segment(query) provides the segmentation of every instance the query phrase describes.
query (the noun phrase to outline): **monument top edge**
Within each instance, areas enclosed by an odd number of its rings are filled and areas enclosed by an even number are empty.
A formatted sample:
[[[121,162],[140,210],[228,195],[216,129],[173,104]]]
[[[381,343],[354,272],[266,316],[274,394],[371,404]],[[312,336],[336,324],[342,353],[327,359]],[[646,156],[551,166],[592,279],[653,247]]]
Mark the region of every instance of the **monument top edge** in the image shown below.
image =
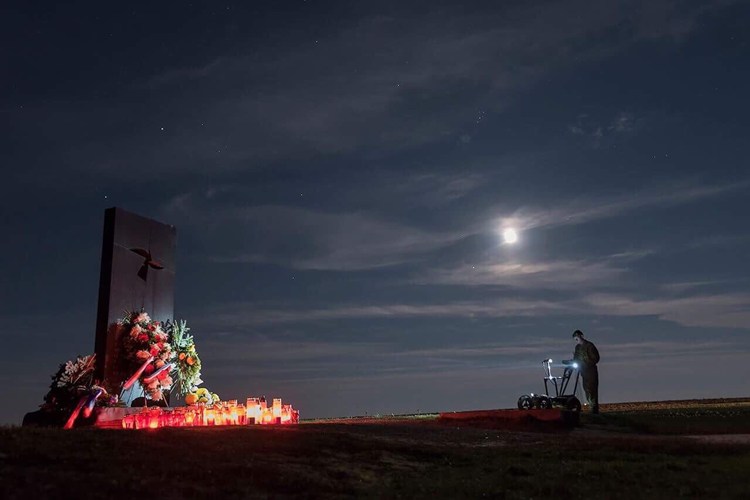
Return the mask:
[[[121,215],[127,217],[133,217],[160,224],[160,225],[167,226],[171,228],[176,229],[175,225],[163,222],[150,217],[149,217],[129,211],[117,206],[114,206],[109,208],[105,209],[105,213],[112,213],[116,215]]]

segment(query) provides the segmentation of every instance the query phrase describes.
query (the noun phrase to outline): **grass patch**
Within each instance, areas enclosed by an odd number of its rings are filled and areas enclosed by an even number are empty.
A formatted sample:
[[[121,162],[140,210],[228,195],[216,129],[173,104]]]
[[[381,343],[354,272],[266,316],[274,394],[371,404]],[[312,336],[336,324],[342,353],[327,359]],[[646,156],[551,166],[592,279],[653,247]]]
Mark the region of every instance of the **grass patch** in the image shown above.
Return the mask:
[[[593,433],[585,429],[561,433],[534,433],[447,426],[428,421],[407,424],[311,424],[282,428],[159,429],[152,431],[127,431],[0,428],[0,474],[4,498],[99,498],[104,494],[115,499],[150,493],[163,498],[206,497],[228,498],[267,497],[428,497],[463,498],[487,495],[504,498],[526,498],[552,495],[556,498],[604,497],[611,498],[700,496],[744,497],[750,489],[750,447],[738,445],[706,445],[682,438]]]
[[[583,415],[583,425],[605,426],[612,428],[618,427],[624,430],[652,434],[681,435],[714,434],[745,434],[750,433],[750,406],[724,407],[710,407],[701,406],[690,408],[645,410],[639,411],[609,412],[599,416]]]

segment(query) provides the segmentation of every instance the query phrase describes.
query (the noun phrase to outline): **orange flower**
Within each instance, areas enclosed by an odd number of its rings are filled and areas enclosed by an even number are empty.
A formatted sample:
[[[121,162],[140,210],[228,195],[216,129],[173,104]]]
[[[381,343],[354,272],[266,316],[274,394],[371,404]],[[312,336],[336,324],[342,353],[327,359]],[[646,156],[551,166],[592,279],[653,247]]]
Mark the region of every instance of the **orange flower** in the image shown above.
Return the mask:
[[[180,353],[179,356],[179,360],[184,360],[186,356],[186,354],[184,353]]]
[[[192,366],[194,363],[194,359],[191,357],[187,357],[186,360],[187,364]]]

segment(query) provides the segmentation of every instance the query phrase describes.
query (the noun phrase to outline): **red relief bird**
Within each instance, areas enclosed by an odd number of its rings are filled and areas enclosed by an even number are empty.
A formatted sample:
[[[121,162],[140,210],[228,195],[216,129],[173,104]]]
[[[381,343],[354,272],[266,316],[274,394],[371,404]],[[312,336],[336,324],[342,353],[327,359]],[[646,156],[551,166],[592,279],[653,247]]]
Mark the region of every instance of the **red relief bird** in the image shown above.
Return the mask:
[[[135,253],[144,258],[144,261],[142,265],[137,274],[140,278],[146,281],[148,276],[148,272],[149,268],[160,270],[164,267],[158,262],[153,259],[150,250],[146,250],[141,248],[132,248],[129,250]]]

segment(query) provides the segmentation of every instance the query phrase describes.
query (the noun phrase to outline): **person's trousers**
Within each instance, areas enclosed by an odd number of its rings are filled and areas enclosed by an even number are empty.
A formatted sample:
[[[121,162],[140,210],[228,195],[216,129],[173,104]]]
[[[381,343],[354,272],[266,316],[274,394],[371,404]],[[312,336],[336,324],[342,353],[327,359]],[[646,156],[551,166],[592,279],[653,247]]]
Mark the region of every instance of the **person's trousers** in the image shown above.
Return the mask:
[[[595,365],[591,367],[588,367],[582,370],[581,373],[583,380],[583,387],[588,402],[591,407],[592,412],[596,413],[599,409],[598,398],[598,387],[599,383],[598,376],[598,369]]]

